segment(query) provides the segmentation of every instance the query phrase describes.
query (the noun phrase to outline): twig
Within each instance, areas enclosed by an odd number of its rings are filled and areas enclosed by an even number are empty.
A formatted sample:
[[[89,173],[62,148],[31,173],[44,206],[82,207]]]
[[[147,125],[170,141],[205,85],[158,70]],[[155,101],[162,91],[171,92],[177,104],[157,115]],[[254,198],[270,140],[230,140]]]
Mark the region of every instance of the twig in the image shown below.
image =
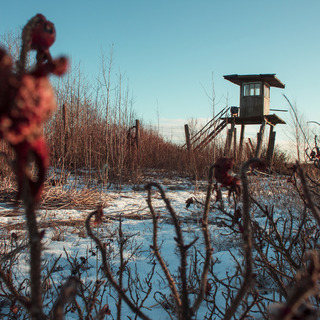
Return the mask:
[[[298,174],[300,178],[301,183],[304,197],[305,197],[307,205],[310,209],[318,225],[319,227],[320,225],[320,214],[319,210],[315,205],[312,199],[308,188],[307,185],[304,173],[301,167],[297,161],[297,166]]]
[[[153,244],[152,248],[157,259],[165,275],[169,285],[171,292],[171,293],[174,298],[176,305],[177,310],[180,310],[182,304],[178,291],[176,287],[175,282],[168,269],[164,261],[161,256],[158,244],[158,218],[153,207],[151,199],[151,187],[154,186],[158,188],[159,187],[160,192],[162,191],[164,197],[166,200],[163,190],[158,184],[153,183],[148,185],[147,184],[146,188],[148,192],[148,196],[147,201],[153,220]]]
[[[226,311],[225,315],[224,320],[230,320],[235,313],[239,305],[246,293],[249,289],[253,283],[252,270],[252,238],[251,221],[249,209],[250,209],[250,200],[249,196],[248,183],[247,172],[250,165],[255,162],[262,162],[258,159],[254,158],[249,160],[243,164],[241,169],[242,193],[243,200],[242,215],[242,226],[243,230],[242,234],[244,250],[244,261],[245,269],[243,277],[243,281],[241,286],[236,296],[233,300],[230,306]]]
[[[17,300],[28,310],[30,310],[31,306],[31,300],[27,297],[20,294],[16,289],[13,284],[11,273],[5,272],[0,266],[0,277],[10,291]]]
[[[24,27],[22,31],[22,46],[21,48],[19,60],[17,64],[18,69],[17,67],[19,73],[23,73],[25,71],[28,52],[31,50],[30,46],[31,40],[30,42],[31,32],[33,28],[34,28],[37,21],[37,17],[35,15],[34,17],[30,19]]]
[[[201,278],[200,286],[198,295],[192,307],[193,314],[197,311],[203,299],[207,281],[207,276],[209,271],[210,263],[212,256],[212,249],[210,241],[210,236],[208,226],[208,219],[210,207],[210,202],[213,183],[213,174],[214,166],[212,166],[209,171],[208,184],[206,197],[204,211],[202,221],[202,228],[205,244],[206,254],[203,268]]]
[[[27,176],[25,176],[25,180],[23,184],[22,197],[24,204],[25,208],[25,212],[27,220],[27,227],[29,236],[30,252],[30,266],[31,300],[31,307],[30,311],[32,319],[37,319],[42,320],[47,317],[43,314],[42,305],[42,298],[41,275],[41,236],[39,232],[36,218],[35,205],[36,202],[30,191],[30,185]]]
[[[284,93],[283,95],[284,97],[287,101],[290,107],[294,114],[295,118],[296,121],[299,126],[300,129],[302,134],[303,134],[304,138],[308,145],[310,149],[311,149],[311,148],[305,133],[304,130],[303,130],[299,120],[297,116],[297,114],[295,110],[290,101]]]
[[[119,279],[118,281],[120,289],[123,290],[123,274],[125,265],[124,260],[124,255],[123,257],[124,251],[124,244],[125,240],[123,236],[122,227],[122,218],[120,214],[119,221],[119,227],[118,231],[119,241],[120,264],[119,271]],[[119,295],[117,304],[116,302],[117,308],[117,320],[121,320],[121,315],[122,299],[120,294]]]
[[[96,244],[97,245],[102,257],[103,270],[106,276],[114,288],[133,312],[137,314],[141,319],[146,320],[150,320],[150,318],[145,315],[140,309],[136,307],[121,288],[117,282],[114,278],[111,272],[107,261],[107,257],[106,250],[104,246],[100,240],[95,236],[91,228],[90,223],[91,218],[98,215],[100,210],[102,211],[102,208],[98,208],[100,209],[94,211],[89,214],[85,222],[85,224],[88,235]]]
[[[79,281],[80,280],[74,277],[70,277],[67,281],[62,287],[58,297],[51,312],[52,318],[54,320],[63,320],[64,318],[64,306],[70,301],[74,298],[77,292],[77,288]]]
[[[272,308],[276,310],[274,310],[272,319],[277,320],[291,320],[297,313],[299,308],[304,302],[307,298],[317,293],[319,290],[318,284],[319,280],[320,268],[320,264],[319,253],[316,251],[312,251],[306,258],[308,264],[304,271],[297,274],[298,282],[289,296],[287,300],[284,304],[277,305]],[[313,310],[310,314],[316,315],[317,311]],[[313,317],[309,319],[318,319],[318,317]]]

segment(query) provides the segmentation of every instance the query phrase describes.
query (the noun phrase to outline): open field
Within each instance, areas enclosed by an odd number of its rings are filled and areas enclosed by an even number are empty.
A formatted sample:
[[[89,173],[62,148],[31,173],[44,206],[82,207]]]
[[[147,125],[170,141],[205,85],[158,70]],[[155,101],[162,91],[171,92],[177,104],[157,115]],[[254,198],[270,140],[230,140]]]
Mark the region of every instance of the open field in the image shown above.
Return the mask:
[[[101,254],[85,229],[86,216],[100,203],[103,207],[103,221],[92,228],[105,246],[111,270],[117,281],[121,275],[122,287],[148,317],[152,319],[174,319],[175,305],[165,276],[153,253],[153,222],[147,202],[147,192],[143,186],[151,179],[162,186],[181,224],[183,237],[187,244],[198,238],[188,251],[188,291],[191,302],[196,297],[203,263],[205,246],[203,242],[201,221],[206,197],[206,181],[193,182],[184,177],[172,179],[162,177],[149,174],[141,185],[123,186],[121,191],[111,188],[107,190],[100,185],[87,189],[64,186],[46,187],[37,215],[38,224],[44,234],[42,239],[43,293],[45,310],[50,311],[62,285],[72,275],[80,280],[77,298],[66,305],[66,319],[94,318],[104,305],[109,307],[105,319],[117,319],[119,298],[117,292],[113,289],[101,270]],[[292,250],[290,240],[302,237],[299,227],[305,207],[293,183],[288,182],[288,177],[256,173],[249,176],[249,186],[254,202],[250,210],[255,228],[254,235],[265,243],[253,252],[254,262],[255,283],[238,309],[235,318],[240,319],[242,313],[247,312],[247,319],[269,319],[268,306],[281,299],[285,299],[284,288],[289,291],[294,279],[294,264],[286,263],[286,252],[276,252],[277,246],[285,245],[287,250]],[[211,199],[209,215],[209,230],[213,251],[208,278],[208,285],[205,298],[195,315],[195,319],[223,319],[225,310],[243,282],[243,252],[240,226],[241,222],[232,219],[243,204],[227,197],[227,193],[224,189],[222,201],[215,202],[215,194]],[[27,297],[29,291],[28,284],[29,256],[27,246],[27,239],[23,209],[18,206],[13,208],[14,189],[1,192],[1,233],[2,267],[10,268],[15,283]],[[160,252],[179,288],[179,275],[180,262],[172,219],[158,191],[154,190],[152,194],[152,204],[158,218]],[[4,294],[7,290],[2,285],[1,313],[4,317],[12,306],[9,297]],[[283,277],[283,289],[275,280],[261,257],[267,257],[274,266],[273,272]],[[123,303],[121,309],[121,319],[135,319],[134,313]],[[14,319],[27,319],[24,309],[16,303],[17,309]],[[297,251],[291,257],[297,264],[301,253],[300,244],[296,244]],[[302,226],[310,231],[311,218],[307,218],[308,222]],[[305,230],[303,242],[308,243],[312,237],[307,235]],[[275,224],[270,223],[265,210],[270,213]],[[278,231],[284,241],[282,245],[277,237]]]

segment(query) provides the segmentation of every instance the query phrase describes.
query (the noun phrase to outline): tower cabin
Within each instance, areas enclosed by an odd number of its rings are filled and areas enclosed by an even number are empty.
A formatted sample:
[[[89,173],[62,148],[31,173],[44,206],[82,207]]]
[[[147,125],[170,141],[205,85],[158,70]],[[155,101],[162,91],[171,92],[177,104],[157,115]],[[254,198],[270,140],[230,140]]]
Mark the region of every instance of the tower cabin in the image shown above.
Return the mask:
[[[236,138],[236,134],[235,125],[241,125],[240,141],[239,146],[239,152],[241,157],[244,134],[244,129],[246,125],[260,125],[260,130],[257,136],[257,143],[255,156],[259,158],[261,154],[262,140],[266,124],[270,126],[269,140],[268,145],[267,156],[268,160],[272,161],[275,142],[275,133],[274,128],[276,124],[286,124],[283,120],[275,114],[270,114],[270,87],[285,88],[285,85],[273,74],[259,74],[243,75],[233,74],[231,75],[225,75],[224,78],[233,83],[240,86],[240,113],[237,107],[231,107],[231,117],[226,119],[227,122],[231,124],[231,129],[228,130],[227,143],[226,142],[225,154],[228,154],[230,150],[231,140]]]
[[[225,75],[224,78],[229,81],[240,86],[240,118],[253,117],[259,117],[269,115],[270,111],[270,87],[285,88],[285,85],[273,74],[242,75],[235,74],[231,75]]]

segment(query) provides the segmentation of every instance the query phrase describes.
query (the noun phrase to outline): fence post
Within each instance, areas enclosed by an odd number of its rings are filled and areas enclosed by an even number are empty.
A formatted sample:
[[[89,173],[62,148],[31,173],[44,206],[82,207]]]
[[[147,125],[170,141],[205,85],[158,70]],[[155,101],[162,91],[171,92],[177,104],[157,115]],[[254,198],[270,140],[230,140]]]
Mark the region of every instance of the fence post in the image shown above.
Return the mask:
[[[139,168],[140,164],[140,154],[139,150],[140,144],[140,122],[137,118],[135,124],[134,130],[135,128],[135,139],[133,149],[133,156],[132,160],[133,164],[132,163],[133,167],[132,169],[135,171]]]
[[[67,108],[67,104],[65,103],[63,103],[62,107],[63,133],[63,139],[64,143],[62,153],[63,162],[63,166],[64,168],[66,153],[67,155],[68,137],[68,121]]]
[[[140,132],[140,122],[137,118],[136,120],[136,142],[137,152],[139,148]]]
[[[185,130],[185,135],[187,148],[189,155],[191,151],[190,135],[189,128],[188,124],[185,124],[184,128]]]

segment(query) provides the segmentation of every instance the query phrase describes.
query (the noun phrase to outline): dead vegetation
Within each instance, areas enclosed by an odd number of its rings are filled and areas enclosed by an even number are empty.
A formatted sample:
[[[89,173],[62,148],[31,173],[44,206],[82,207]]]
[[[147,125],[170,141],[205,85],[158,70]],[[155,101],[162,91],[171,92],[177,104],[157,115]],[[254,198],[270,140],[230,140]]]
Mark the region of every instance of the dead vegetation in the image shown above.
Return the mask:
[[[82,188],[77,189],[60,186],[46,186],[43,191],[41,197],[38,208],[50,210],[55,209],[63,209],[67,208],[72,209],[81,209],[88,210],[96,208],[97,204],[101,204],[105,208],[112,199],[105,192],[92,189]],[[15,186],[11,184],[9,185],[3,185],[2,183],[0,190],[0,202],[12,205],[18,207],[22,207],[22,203],[17,200],[17,190]]]
[[[3,210],[2,218],[23,214],[26,222],[2,224],[0,271],[0,316],[12,319],[52,319],[59,320],[72,315],[79,319],[122,319],[124,304],[130,308],[133,319],[150,319],[146,311],[161,305],[170,319],[189,320],[196,318],[201,306],[205,306],[203,319],[250,319],[255,318],[280,320],[319,319],[319,291],[320,259],[319,255],[320,193],[319,171],[307,172],[298,163],[289,170],[291,174],[284,180],[273,179],[269,174],[263,186],[261,176],[248,178],[250,164],[262,163],[258,158],[240,164],[240,179],[228,175],[232,165],[220,157],[210,169],[204,199],[189,198],[186,205],[197,205],[191,223],[199,225],[200,231],[197,235],[186,219],[181,219],[161,185],[151,181],[146,186],[146,205],[136,211],[126,210],[105,216],[103,210],[113,200],[105,192],[87,187],[68,189],[63,183],[54,186],[44,185],[49,158],[41,126],[55,106],[52,94],[49,106],[39,99],[38,89],[32,89],[33,99],[20,101],[18,111],[14,96],[8,98],[6,89],[1,91],[3,97],[0,114],[12,127],[3,125],[0,130],[6,141],[2,146],[2,155],[6,160],[7,166],[16,174],[16,185],[4,175],[0,192],[0,202],[16,206],[15,210]],[[208,163],[222,152],[218,145],[193,157],[192,162],[186,151],[163,140],[154,130],[143,127],[139,132],[137,123],[133,126],[132,102],[123,86],[123,79],[120,73],[114,86],[110,81],[112,56],[99,82],[105,90],[103,95],[93,96],[71,73],[63,82],[56,82],[59,110],[44,128],[51,153],[52,164],[60,170],[62,176],[71,171],[78,181],[84,175],[89,184],[98,179],[105,185],[116,184],[119,190],[130,179],[137,187],[141,181],[141,170],[154,167],[186,173],[196,182],[208,171]],[[53,24],[40,14],[30,20],[22,31],[22,48],[16,71],[12,70],[11,58],[4,49],[0,49],[0,83],[17,93],[27,85],[19,80],[28,75],[32,83],[44,80],[50,71],[60,76],[66,69],[66,58],[52,59],[49,50],[54,41]],[[152,219],[152,239],[148,251],[149,271],[142,276],[133,261],[140,256],[142,245],[135,241],[136,233],[123,231],[124,218]],[[90,240],[90,245],[82,256],[72,255],[67,251],[51,260],[44,259],[49,241],[54,241],[56,245],[74,234],[78,235],[76,247],[86,235]],[[235,268],[222,277],[217,276],[215,268],[220,262],[218,256],[214,258],[214,245],[218,246],[213,227],[221,228],[222,245],[232,258]],[[161,222],[170,222],[179,264],[175,270],[169,267],[160,239],[162,227]],[[45,211],[67,208],[91,211],[82,219],[63,219],[47,221],[45,213],[40,219],[36,212],[39,208]],[[27,69],[27,53],[32,49],[37,51],[36,64],[31,71]],[[217,192],[222,186],[229,189],[228,207],[218,191],[212,199],[213,183]],[[163,220],[154,204],[155,200],[163,201],[167,214]],[[154,281],[171,291],[167,294],[159,290],[153,291]],[[39,124],[28,110],[32,101],[31,111],[38,110],[40,115]],[[42,37],[49,38],[45,46],[36,42]],[[109,302],[112,298],[117,307],[111,311]],[[147,306],[146,301],[155,300],[154,306]],[[89,270],[94,270],[95,278],[89,276]],[[214,214],[216,218],[214,224],[210,218]],[[42,89],[49,94],[49,86]],[[27,123],[29,130],[22,130]]]
[[[192,199],[195,212],[203,211],[206,215],[201,219],[206,245],[201,240],[204,250],[198,247],[199,240],[197,235],[190,243],[184,243],[184,235],[179,232],[182,219],[176,217],[175,212],[160,185],[152,183],[147,186],[147,190],[157,189],[159,193],[149,193],[148,199],[149,213],[145,215],[150,220],[150,211],[154,221],[154,239],[150,249],[154,252],[150,257],[159,261],[172,292],[171,297],[156,292],[153,299],[171,315],[175,314],[181,320],[196,314],[197,303],[206,304],[207,312],[204,319],[240,319],[259,315],[260,319],[304,319],[306,314],[312,315],[315,320],[318,316],[317,284],[318,257],[317,253],[319,233],[317,230],[318,210],[308,195],[309,190],[316,190],[320,187],[316,180],[304,179],[303,172],[298,165],[290,180],[286,177],[279,178],[253,174],[246,180],[246,168],[242,172],[242,205],[235,197],[228,200],[235,203],[228,208],[222,201],[211,196],[212,182],[208,184],[207,195],[202,199]],[[89,315],[100,320],[99,314],[106,316],[111,313],[109,305],[102,303],[110,291],[110,284],[117,290],[111,294],[115,300],[130,304],[134,315],[143,319],[148,319],[143,310],[144,301],[150,298],[154,271],[150,270],[148,277],[149,289],[142,288],[139,271],[127,267],[128,261],[124,257],[120,258],[120,264],[115,270],[113,253],[102,244],[116,238],[120,257],[134,237],[121,231],[121,219],[132,218],[141,212],[113,215],[114,223],[120,222],[120,226],[106,236],[97,229],[94,233],[92,227],[106,226],[106,222],[111,222],[107,213],[102,215],[101,209],[92,212],[86,219],[87,234],[96,242],[102,258],[103,269],[108,281],[98,279],[96,283],[87,284],[84,279],[87,268],[92,268],[92,261],[89,257],[99,255],[96,249],[91,251],[87,257],[73,257],[66,252],[66,258],[73,274],[62,289],[69,293],[63,298],[65,304],[63,314],[76,313],[80,318]],[[171,219],[162,217],[161,221],[171,222],[177,230],[177,247],[187,252],[178,254],[181,260],[178,274],[171,274],[163,259],[157,243],[158,216],[154,211],[152,201],[153,196],[163,199]],[[243,263],[234,256],[235,270],[224,278],[216,277],[214,266],[219,261],[211,257],[212,247],[218,249],[218,245],[207,230],[209,215],[216,215],[217,210],[221,212],[219,226],[225,230],[225,245],[231,253],[242,242]],[[16,230],[25,229],[25,224],[15,225],[7,229],[11,245],[2,248],[6,263],[2,265],[5,270],[18,263],[18,256],[26,253],[27,246],[24,235],[15,239]],[[46,221],[45,216],[38,224],[42,231],[54,227],[51,237],[52,241],[63,241],[68,232],[78,232],[84,236],[84,220],[76,220]],[[43,273],[48,287],[43,287],[43,296],[58,294],[53,275],[62,257],[58,257],[53,266]],[[24,314],[22,305],[18,301],[25,299],[17,294],[15,300],[10,300],[7,290],[3,292],[13,308],[17,308],[17,315],[22,319]],[[122,273],[130,285],[130,294],[127,296],[127,285],[118,277]],[[223,307],[221,304],[221,298],[217,299],[220,288],[225,290]],[[132,257],[139,252],[139,247],[133,246]],[[180,278],[183,272],[182,267],[188,270],[184,279]],[[7,285],[13,280],[2,274]],[[306,174],[315,179],[315,171]],[[121,320],[121,306],[117,312]],[[276,210],[282,212],[282,217],[276,214]],[[195,307],[185,301],[194,301]],[[86,307],[85,311],[81,306],[83,302]],[[205,259],[205,252],[211,254]],[[56,302],[56,309],[61,301]]]

